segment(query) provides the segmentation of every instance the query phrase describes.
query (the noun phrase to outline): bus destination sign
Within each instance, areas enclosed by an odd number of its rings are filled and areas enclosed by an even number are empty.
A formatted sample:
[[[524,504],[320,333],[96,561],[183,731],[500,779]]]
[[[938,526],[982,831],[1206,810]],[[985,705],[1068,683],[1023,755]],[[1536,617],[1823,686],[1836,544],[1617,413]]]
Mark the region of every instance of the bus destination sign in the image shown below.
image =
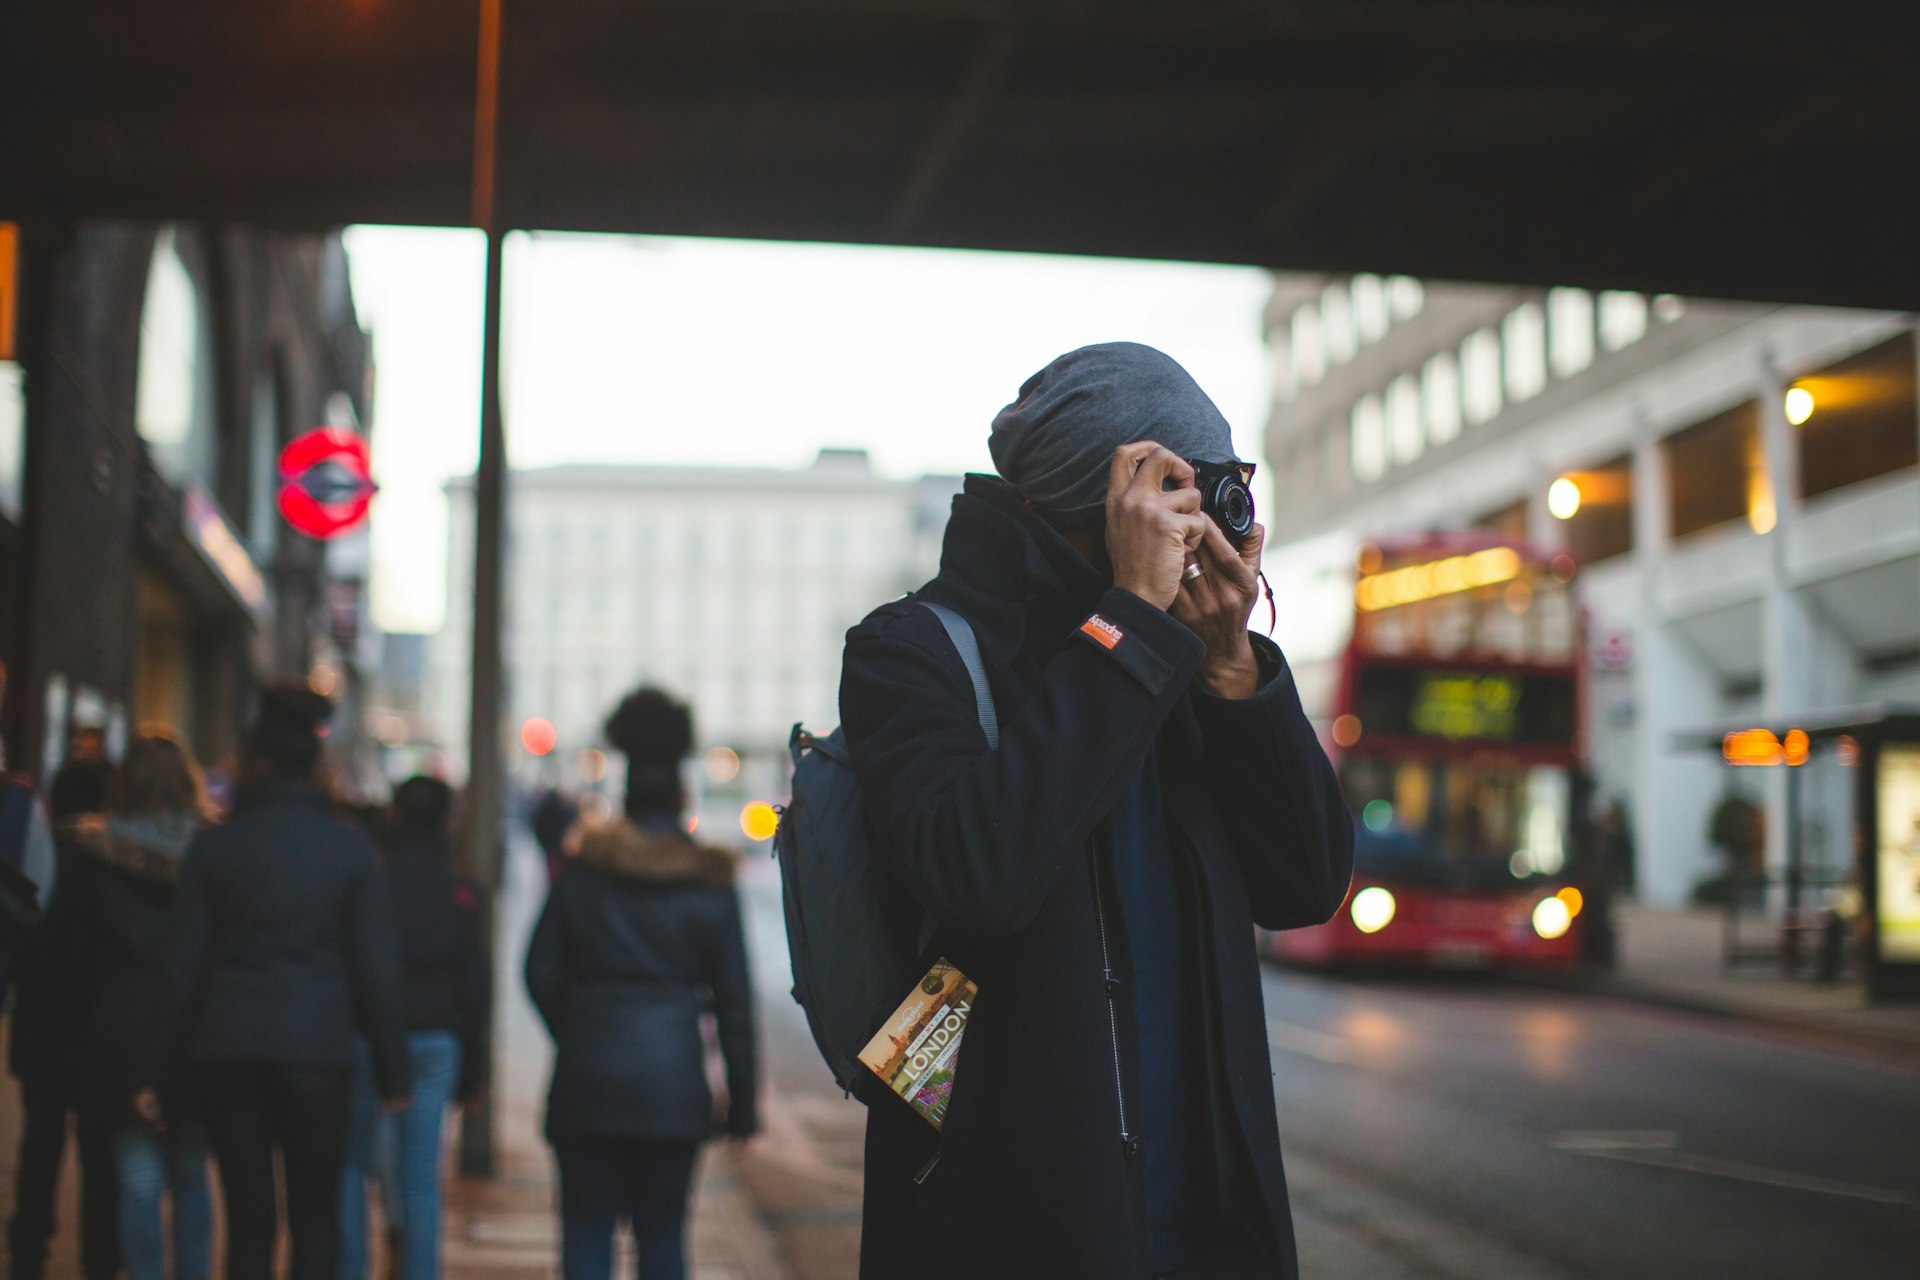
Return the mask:
[[[1367,738],[1412,738],[1459,744],[1490,743],[1536,747],[1573,747],[1577,694],[1572,675],[1486,671],[1366,664],[1357,671],[1354,706]]]

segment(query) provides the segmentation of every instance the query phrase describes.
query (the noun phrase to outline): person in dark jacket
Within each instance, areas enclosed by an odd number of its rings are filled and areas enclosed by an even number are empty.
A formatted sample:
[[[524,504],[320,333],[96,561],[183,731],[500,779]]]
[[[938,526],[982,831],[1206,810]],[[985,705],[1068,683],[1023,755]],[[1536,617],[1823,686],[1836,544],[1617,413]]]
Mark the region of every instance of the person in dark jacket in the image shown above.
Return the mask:
[[[148,730],[130,743],[111,790],[111,807],[107,814],[77,822],[71,831],[76,857],[69,887],[76,897],[96,969],[86,1060],[86,1103],[92,1122],[108,1128],[119,1177],[120,1244],[129,1280],[164,1280],[168,1273],[163,1203],[170,1198],[175,1280],[204,1280],[211,1274],[212,1212],[206,1131],[170,1088],[168,1124],[157,1111],[137,1112],[135,1098],[144,1084],[163,1075],[161,1057],[165,1050],[166,965],[172,941],[173,901],[187,845],[206,823],[198,772],[184,746],[164,732]]]
[[[342,1191],[342,1280],[363,1280],[367,1272],[367,1174],[378,1168],[399,1259],[391,1273],[400,1280],[436,1280],[440,1273],[442,1129],[447,1109],[455,1100],[472,1101],[479,1096],[487,1077],[486,1027],[491,985],[483,929],[487,916],[479,887],[455,873],[448,829],[452,813],[452,791],[443,780],[417,775],[396,787],[383,852],[399,936],[403,972],[402,993],[413,1087],[410,1105],[383,1121],[369,1053],[356,1080],[353,1130]]]
[[[275,1152],[284,1174],[293,1280],[338,1280],[339,1202],[357,1034],[369,1042],[380,1093],[395,1110],[406,1102],[409,1072],[400,997],[400,966],[384,878],[370,840],[333,817],[328,799],[312,784],[332,703],[300,685],[267,686],[244,744],[239,801],[229,822],[199,834],[188,849],[177,895],[176,941],[169,964],[175,1058],[190,1077],[219,1167],[227,1213],[227,1280],[268,1280],[278,1229]]]
[[[106,756],[106,735],[99,726],[81,725],[70,734],[67,757],[56,772],[49,786],[48,803],[51,816],[56,820],[77,815],[98,813],[105,809],[114,769]]]
[[[869,1109],[861,1274],[871,1280],[910,1266],[916,1277],[963,1280],[1005,1272],[1103,1280],[1297,1275],[1252,930],[1320,923],[1338,909],[1350,882],[1352,829],[1333,771],[1305,716],[1279,648],[1248,630],[1264,533],[1256,526],[1237,549],[1204,511],[1189,459],[1232,461],[1228,425],[1183,368],[1162,353],[1129,343],[1069,352],[1032,378],[995,421],[989,445],[1003,478],[971,475],[953,505],[939,574],[917,594],[965,615],[975,629],[1001,719],[999,749],[988,750],[967,671],[936,616],[907,599],[878,609],[848,634],[841,693],[843,725],[881,863],[891,868],[902,912],[937,923],[922,962],[944,955],[979,985],[941,1132],[903,1105]]]
[[[56,1226],[60,1176],[71,1122],[78,1153],[82,1191],[80,1216],[82,1269],[88,1280],[111,1280],[120,1270],[117,1185],[111,1133],[87,1101],[87,1045],[98,974],[98,957],[89,942],[88,912],[71,883],[79,856],[63,818],[81,812],[66,806],[57,816],[55,887],[42,920],[11,958],[15,996],[8,1050],[10,1068],[20,1082],[22,1115],[14,1213],[8,1227],[12,1275],[27,1280],[42,1277]],[[105,801],[69,787],[68,804],[92,798],[95,814]]]
[[[614,1230],[625,1217],[635,1237],[637,1274],[645,1280],[680,1280],[686,1274],[684,1224],[697,1146],[716,1131],[715,1105],[707,1081],[700,1019],[711,1010],[726,1066],[726,1133],[740,1139],[756,1131],[756,1070],[750,982],[731,854],[693,841],[685,832],[680,764],[694,743],[689,711],[658,690],[643,689],[625,699],[607,723],[607,738],[630,758],[625,819],[583,830],[571,862],[555,882],[531,940],[526,966],[527,987],[557,1046],[545,1128],[560,1167],[563,1280],[609,1280]]]

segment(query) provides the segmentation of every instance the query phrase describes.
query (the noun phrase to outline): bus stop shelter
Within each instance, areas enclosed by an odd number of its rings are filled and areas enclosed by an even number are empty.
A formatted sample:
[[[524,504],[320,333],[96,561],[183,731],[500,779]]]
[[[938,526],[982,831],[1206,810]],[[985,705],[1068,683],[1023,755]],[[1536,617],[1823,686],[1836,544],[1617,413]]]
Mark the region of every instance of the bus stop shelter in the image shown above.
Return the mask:
[[[1800,820],[1802,766],[1820,752],[1835,752],[1850,776],[1852,875],[1859,902],[1857,938],[1869,999],[1877,1001],[1920,1001],[1920,703],[1893,703],[1833,710],[1764,722],[1704,728],[1676,736],[1677,748],[1716,751],[1730,766],[1785,769],[1785,865],[1781,868],[1780,903],[1786,934],[1781,941],[1790,959],[1802,940],[1795,927],[1811,904]]]

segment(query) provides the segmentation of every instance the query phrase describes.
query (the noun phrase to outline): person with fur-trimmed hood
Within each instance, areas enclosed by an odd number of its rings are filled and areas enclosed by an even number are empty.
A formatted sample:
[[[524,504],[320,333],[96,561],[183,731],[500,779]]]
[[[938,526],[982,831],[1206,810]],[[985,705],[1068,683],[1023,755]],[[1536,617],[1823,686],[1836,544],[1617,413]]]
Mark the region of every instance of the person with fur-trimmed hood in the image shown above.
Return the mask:
[[[527,987],[557,1046],[545,1127],[559,1166],[564,1280],[607,1280],[612,1271],[614,1230],[625,1217],[635,1235],[638,1275],[678,1280],[686,1274],[684,1226],[697,1146],[717,1131],[742,1139],[756,1132],[756,1055],[749,976],[732,853],[693,841],[685,829],[681,764],[694,745],[690,710],[658,689],[642,688],[624,699],[606,723],[606,737],[629,761],[625,814],[617,821],[581,828],[566,869],[557,877],[531,941],[526,964]],[[728,1094],[724,1117],[719,1116],[707,1082],[700,1018],[709,1008],[716,1018]]]

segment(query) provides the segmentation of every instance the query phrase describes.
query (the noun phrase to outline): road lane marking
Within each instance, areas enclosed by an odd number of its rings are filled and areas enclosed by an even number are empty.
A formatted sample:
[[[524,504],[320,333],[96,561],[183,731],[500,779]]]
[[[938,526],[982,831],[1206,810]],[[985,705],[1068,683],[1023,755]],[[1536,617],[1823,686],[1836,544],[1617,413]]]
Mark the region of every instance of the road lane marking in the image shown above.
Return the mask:
[[[1554,1141],[1554,1148],[1578,1155],[1683,1171],[1754,1184],[1906,1207],[1920,1207],[1920,1195],[1806,1174],[1680,1150],[1676,1133],[1661,1130],[1567,1131]]]
[[[1343,1065],[1352,1062],[1352,1054],[1348,1045],[1343,1039],[1315,1029],[1269,1017],[1267,1021],[1268,1039],[1270,1047],[1330,1064]]]
[[[1678,1135],[1672,1130],[1576,1130],[1564,1132],[1557,1137],[1553,1145],[1558,1149],[1583,1153],[1612,1152],[1626,1150],[1675,1149],[1678,1145]]]

